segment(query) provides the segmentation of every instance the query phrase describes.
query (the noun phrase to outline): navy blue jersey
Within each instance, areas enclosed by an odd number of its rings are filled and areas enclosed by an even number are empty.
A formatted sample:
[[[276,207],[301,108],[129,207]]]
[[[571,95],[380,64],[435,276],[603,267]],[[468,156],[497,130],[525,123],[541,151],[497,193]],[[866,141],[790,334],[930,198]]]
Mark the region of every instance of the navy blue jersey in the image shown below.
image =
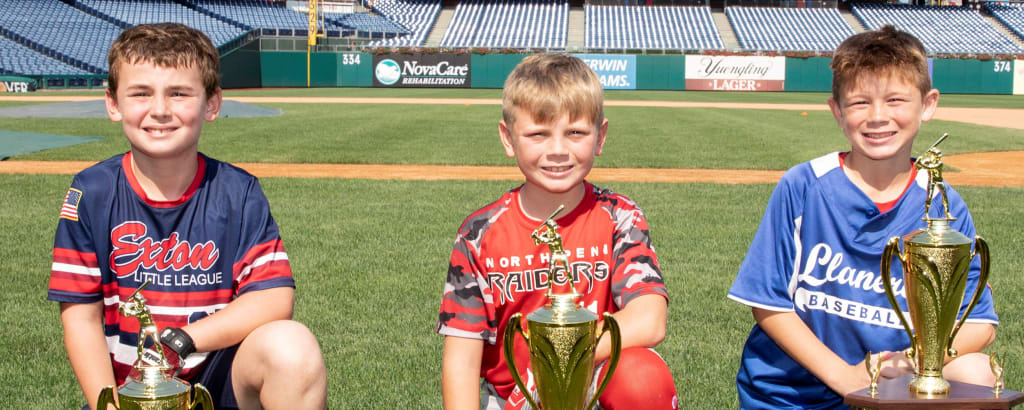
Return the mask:
[[[838,152],[793,167],[782,177],[771,197],[759,228],[729,293],[729,298],[746,305],[772,311],[795,312],[819,339],[849,364],[861,363],[867,352],[898,351],[909,347],[909,338],[885,294],[879,272],[883,250],[888,240],[925,227],[924,206],[926,195],[927,173],[920,173],[890,211],[880,212],[872,200],[850,181],[840,165]],[[737,383],[741,408],[824,408],[843,407],[842,398],[784,352],[759,326],[755,325],[744,347]],[[951,188],[947,187],[950,211],[957,220],[950,225],[972,239],[975,234],[972,218],[961,197]],[[986,289],[967,321],[997,324],[990,289]],[[974,294],[980,270],[980,258],[975,258],[972,263],[961,313]],[[892,275],[894,289],[905,313],[906,309],[901,266],[894,262]],[[942,209],[941,198],[932,198],[934,208]]]
[[[129,153],[116,156],[90,167],[75,176],[61,209],[55,239],[48,300],[75,303],[103,302],[104,308],[104,328],[117,382],[123,381],[137,357],[138,321],[118,315],[117,306],[148,279],[153,283],[142,292],[159,328],[181,327],[214,313],[245,292],[294,285],[288,260],[268,203],[256,178],[239,168],[198,154],[198,174],[183,196],[176,201],[155,201],[148,198],[134,177]],[[207,354],[199,353],[190,356],[183,366],[182,377],[189,377],[197,372]]]

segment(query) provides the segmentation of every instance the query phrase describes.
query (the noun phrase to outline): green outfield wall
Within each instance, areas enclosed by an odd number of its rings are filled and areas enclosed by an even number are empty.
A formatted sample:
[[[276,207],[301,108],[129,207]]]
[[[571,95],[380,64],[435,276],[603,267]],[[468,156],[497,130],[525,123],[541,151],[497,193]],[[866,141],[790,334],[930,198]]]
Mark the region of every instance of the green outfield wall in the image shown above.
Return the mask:
[[[578,54],[597,72],[606,89],[764,91],[827,92],[831,90],[830,57],[707,56],[681,55]],[[425,53],[421,54],[374,54],[358,52],[309,53],[309,87],[424,87],[501,88],[507,76],[527,54],[470,54]],[[1024,62],[1019,60],[932,59],[928,62],[934,86],[944,94],[1024,94]],[[244,47],[223,56],[222,71],[225,88],[307,87],[307,54],[303,51],[258,51],[255,41],[252,47]]]

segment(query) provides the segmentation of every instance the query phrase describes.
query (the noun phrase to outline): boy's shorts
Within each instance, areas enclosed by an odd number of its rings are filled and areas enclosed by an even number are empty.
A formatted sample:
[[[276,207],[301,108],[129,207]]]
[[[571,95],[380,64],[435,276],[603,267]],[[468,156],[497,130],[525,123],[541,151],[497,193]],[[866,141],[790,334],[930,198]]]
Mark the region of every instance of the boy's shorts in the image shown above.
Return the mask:
[[[221,410],[239,409],[233,390],[231,369],[238,345],[230,347],[213,352],[209,356],[202,371],[191,381],[193,385],[197,383],[202,384],[210,393],[212,397],[214,408]],[[86,404],[81,410],[90,410],[90,406]]]

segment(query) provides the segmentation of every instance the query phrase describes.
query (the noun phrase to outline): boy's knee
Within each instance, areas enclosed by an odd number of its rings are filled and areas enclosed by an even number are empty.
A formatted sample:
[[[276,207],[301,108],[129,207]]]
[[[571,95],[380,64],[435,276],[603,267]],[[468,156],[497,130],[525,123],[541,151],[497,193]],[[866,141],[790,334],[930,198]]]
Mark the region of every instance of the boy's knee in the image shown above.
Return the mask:
[[[622,350],[618,364],[606,389],[600,398],[600,404],[605,410],[628,409],[678,409],[678,399],[673,379],[667,365],[660,355],[648,348],[635,347]],[[606,366],[599,376],[603,379],[607,370]]]
[[[992,386],[995,382],[995,376],[992,371],[989,359],[989,355],[982,353],[968,353],[960,356],[946,364],[943,369],[943,377],[950,380],[977,385]]]
[[[323,361],[318,342],[310,330],[301,323],[290,320],[280,320],[267,323],[253,330],[243,341],[239,349],[241,355],[244,349],[246,356],[256,356],[271,372],[287,372],[293,370],[311,373],[318,367],[323,367]]]

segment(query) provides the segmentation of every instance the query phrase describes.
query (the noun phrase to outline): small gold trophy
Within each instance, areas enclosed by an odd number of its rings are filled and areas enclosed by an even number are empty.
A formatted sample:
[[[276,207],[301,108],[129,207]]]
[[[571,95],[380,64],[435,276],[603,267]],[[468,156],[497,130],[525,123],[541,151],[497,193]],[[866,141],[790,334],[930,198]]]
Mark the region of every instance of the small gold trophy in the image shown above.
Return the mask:
[[[952,346],[955,336],[977,303],[987,282],[989,271],[989,252],[987,244],[981,237],[975,235],[973,252],[970,239],[949,226],[949,222],[956,219],[950,215],[942,178],[941,152],[936,146],[949,135],[945,134],[914,164],[920,169],[927,169],[929,177],[924,219],[927,223],[927,229],[916,231],[902,237],[905,253],[899,251],[900,237],[894,237],[889,240],[882,255],[881,274],[887,297],[910,338],[911,345],[907,350],[908,355],[915,364],[915,375],[909,383],[909,390],[919,397],[941,397],[949,392],[950,384],[941,377],[945,356],[956,357],[957,353]],[[910,316],[909,324],[897,301],[891,282],[891,261],[894,256],[899,258],[904,272],[905,295]],[[981,261],[980,275],[974,294],[961,319],[956,321],[964,296],[971,262],[976,255],[980,255]],[[930,204],[936,192],[942,197],[943,215],[938,218],[931,218]]]
[[[551,253],[548,280],[548,304],[527,316],[527,332],[523,330],[520,312],[511,316],[504,332],[504,356],[514,381],[534,409],[555,410],[572,410],[591,409],[609,382],[617,364],[621,350],[621,338],[617,322],[610,314],[604,313],[604,327],[598,332],[598,316],[590,311],[578,307],[576,300],[579,295],[572,286],[572,275],[568,263],[568,252],[563,249],[562,240],[557,231],[558,226],[553,219],[565,206],[559,208],[533,232],[532,237],[537,244],[546,243]],[[528,344],[540,407],[519,375],[514,356],[515,333],[521,334]],[[593,381],[595,349],[600,338],[606,331],[611,333],[612,353],[607,363],[608,369],[590,401],[586,401],[588,391]],[[568,280],[570,292],[552,291],[559,261]]]
[[[158,337],[158,330],[141,293],[151,282],[147,281],[134,292],[118,309],[122,316],[138,318],[140,325],[138,340],[138,360],[134,367],[140,374],[140,379],[136,380],[130,376],[126,382],[117,388],[118,405],[114,401],[114,385],[107,386],[100,393],[96,410],[106,410],[108,405],[112,405],[121,410],[170,410],[195,409],[200,404],[204,410],[213,410],[212,398],[208,390],[200,384],[195,385],[196,394],[193,400],[190,396],[190,385],[184,381],[170,376],[164,373],[172,368],[167,361]],[[153,348],[159,357],[156,365],[144,363],[143,356],[145,343],[148,337],[153,340]]]

